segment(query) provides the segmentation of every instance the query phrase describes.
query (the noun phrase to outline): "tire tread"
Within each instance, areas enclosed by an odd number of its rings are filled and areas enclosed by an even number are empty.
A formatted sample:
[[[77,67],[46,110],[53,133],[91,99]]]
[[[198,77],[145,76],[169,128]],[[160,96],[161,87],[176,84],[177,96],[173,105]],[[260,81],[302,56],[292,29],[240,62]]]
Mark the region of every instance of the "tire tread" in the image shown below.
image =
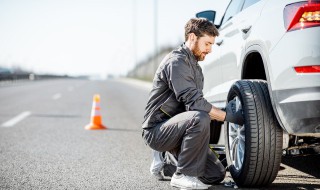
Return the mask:
[[[262,80],[244,80],[236,82],[233,86],[230,91],[227,99],[230,100],[236,95],[241,95],[242,103],[244,109],[246,124],[245,156],[242,168],[240,172],[235,170],[234,168],[230,168],[230,171],[235,181],[239,186],[254,187],[259,187],[268,185],[272,183],[276,177],[280,166],[282,153],[282,130],[274,114],[269,94],[267,82]]]

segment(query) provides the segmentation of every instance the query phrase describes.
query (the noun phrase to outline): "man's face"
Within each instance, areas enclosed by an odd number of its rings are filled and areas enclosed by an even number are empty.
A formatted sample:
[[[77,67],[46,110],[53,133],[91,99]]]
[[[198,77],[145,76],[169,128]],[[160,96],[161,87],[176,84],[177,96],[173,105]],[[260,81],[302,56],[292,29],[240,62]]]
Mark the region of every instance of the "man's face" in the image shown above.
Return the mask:
[[[211,52],[212,46],[214,44],[215,38],[216,37],[205,35],[204,36],[196,39],[192,45],[192,46],[191,50],[198,61],[202,61],[204,60],[206,55]]]

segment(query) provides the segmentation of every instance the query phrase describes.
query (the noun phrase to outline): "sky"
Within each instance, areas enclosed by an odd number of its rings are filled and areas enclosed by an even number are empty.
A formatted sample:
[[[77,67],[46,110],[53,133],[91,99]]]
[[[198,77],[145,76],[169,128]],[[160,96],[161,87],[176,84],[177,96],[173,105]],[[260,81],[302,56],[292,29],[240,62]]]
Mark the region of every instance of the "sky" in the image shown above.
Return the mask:
[[[198,12],[206,10],[213,10],[217,11],[215,24],[219,22],[230,0],[101,0],[0,0],[0,66],[9,67],[20,67],[24,69],[43,74],[94,75],[104,76],[109,75],[124,75],[138,63],[150,56],[163,47],[176,46],[184,41],[184,24]]]

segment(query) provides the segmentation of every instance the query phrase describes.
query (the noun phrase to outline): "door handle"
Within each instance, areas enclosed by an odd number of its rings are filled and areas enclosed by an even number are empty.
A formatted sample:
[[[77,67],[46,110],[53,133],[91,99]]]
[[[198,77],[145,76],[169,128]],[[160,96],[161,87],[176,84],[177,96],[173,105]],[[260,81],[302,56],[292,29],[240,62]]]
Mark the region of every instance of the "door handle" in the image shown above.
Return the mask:
[[[249,26],[247,26],[241,29],[241,31],[245,34],[247,34],[250,29],[251,29],[251,25]]]
[[[219,46],[223,43],[223,39],[219,40],[215,43]]]

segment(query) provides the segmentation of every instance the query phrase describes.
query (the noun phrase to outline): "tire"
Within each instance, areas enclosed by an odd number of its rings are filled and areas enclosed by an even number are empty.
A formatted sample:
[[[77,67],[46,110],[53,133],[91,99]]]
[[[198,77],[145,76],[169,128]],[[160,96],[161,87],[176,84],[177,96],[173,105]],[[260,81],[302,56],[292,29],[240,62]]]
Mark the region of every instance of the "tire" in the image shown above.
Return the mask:
[[[275,116],[273,111],[266,81],[260,80],[244,80],[235,82],[228,93],[228,102],[233,99],[236,99],[237,104],[236,109],[242,108],[245,120],[245,124],[241,126],[231,123],[225,122],[225,134],[226,142],[225,146],[227,159],[230,172],[237,185],[243,187],[259,187],[266,186],[272,183],[276,177],[280,166],[282,153],[282,146],[283,132]]]

